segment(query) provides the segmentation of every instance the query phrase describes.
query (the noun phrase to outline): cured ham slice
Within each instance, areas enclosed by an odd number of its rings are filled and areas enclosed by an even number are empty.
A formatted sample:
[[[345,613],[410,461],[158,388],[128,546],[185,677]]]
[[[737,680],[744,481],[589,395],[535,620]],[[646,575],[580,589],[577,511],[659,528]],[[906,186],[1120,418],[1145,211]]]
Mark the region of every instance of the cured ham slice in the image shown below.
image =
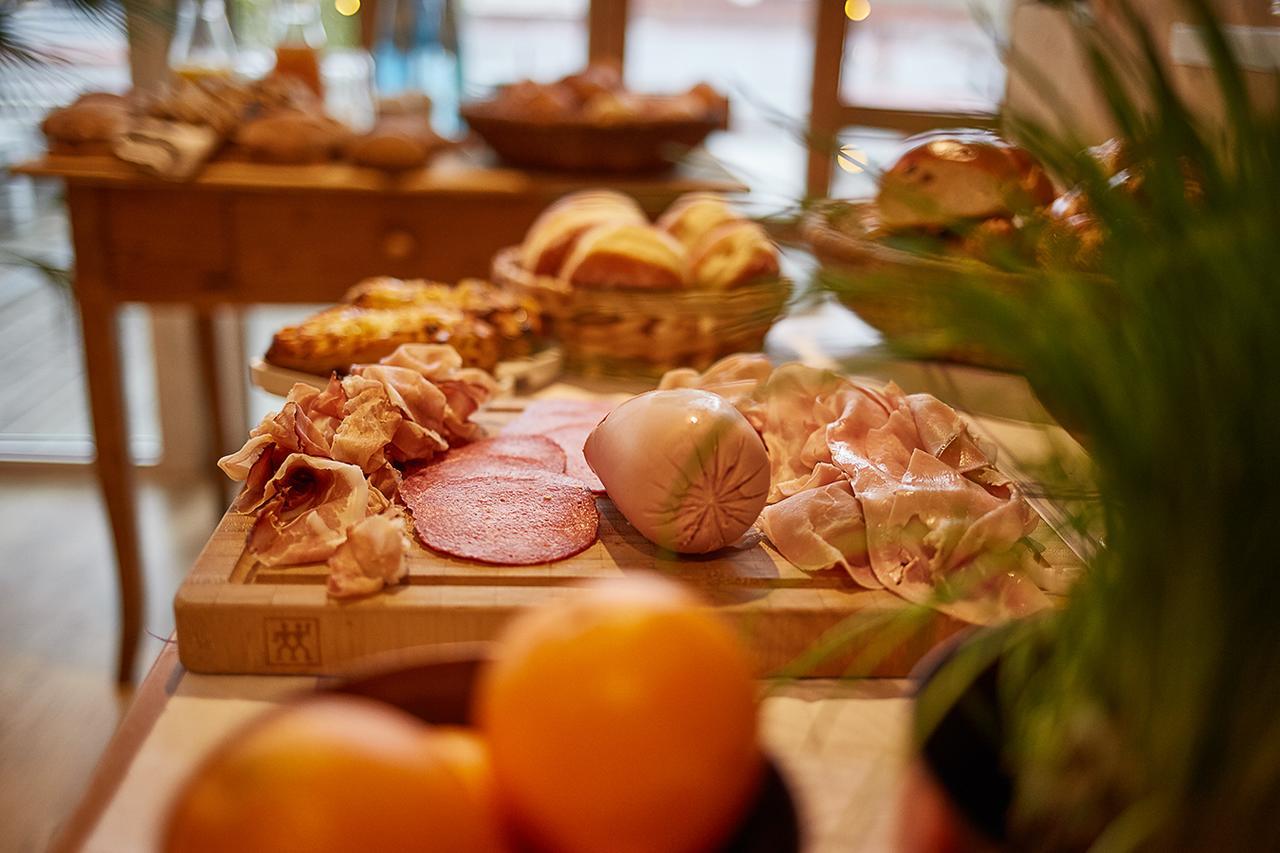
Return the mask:
[[[479,369],[463,367],[461,358],[453,348],[446,345],[426,344],[404,344],[378,362],[381,366],[406,369],[416,373],[438,389],[445,399],[446,406],[438,421],[414,421],[442,433],[451,445],[473,440],[480,434],[479,426],[469,421],[470,416],[499,389],[491,374]]]
[[[369,507],[370,491],[363,472],[356,465],[291,453],[264,487],[262,500],[257,507],[258,517],[249,533],[248,550],[267,566],[291,565],[324,561],[345,541],[348,528],[365,518]]]
[[[692,388],[705,390],[721,395],[736,407],[752,396],[760,384],[768,379],[773,370],[773,366],[765,355],[757,353],[737,353],[723,358],[713,364],[704,372],[700,373],[691,368],[680,368],[667,372],[660,381],[659,390],[682,388]]]
[[[612,403],[604,401],[540,400],[530,402],[522,413],[504,427],[502,435],[542,435],[552,440],[562,448],[566,458],[566,473],[584,483],[593,493],[604,494],[604,486],[587,463],[583,453],[583,447],[588,436],[613,407]]]
[[[398,583],[408,574],[405,559],[406,543],[402,518],[397,511],[393,510],[368,517],[352,526],[347,532],[346,539],[327,561],[330,572],[327,582],[327,593],[334,598],[350,598],[374,594],[386,586]]]
[[[788,364],[778,368],[754,393],[751,399],[737,406],[761,435],[769,454],[771,469],[771,487],[767,502],[774,503],[801,490],[819,462],[832,462],[826,440],[826,427],[845,407],[847,401],[864,393],[856,384],[836,373],[796,364]]]
[[[1030,555],[1019,541],[1036,527],[1035,517],[1022,500],[1001,500],[941,461],[921,450],[914,450],[901,480],[894,480],[873,467],[863,468],[851,481],[864,512],[870,568],[882,585],[913,602],[932,605],[968,621],[985,622],[1025,614],[1049,605],[1046,597],[1024,576],[1022,561]]]
[[[882,586],[870,568],[867,550],[867,538],[861,505],[854,495],[850,483],[837,473],[836,479],[824,485],[802,491],[764,509],[757,523],[760,529],[784,558],[802,570],[815,571],[836,567],[843,567],[857,583],[866,588],[878,588]],[[818,466],[830,471],[836,471],[833,466]]]
[[[404,418],[392,403],[383,384],[357,376],[347,376],[342,383],[346,399],[343,406],[343,416],[335,432],[330,454],[334,460],[356,465],[368,474],[383,467],[387,461],[384,451],[395,435]]]

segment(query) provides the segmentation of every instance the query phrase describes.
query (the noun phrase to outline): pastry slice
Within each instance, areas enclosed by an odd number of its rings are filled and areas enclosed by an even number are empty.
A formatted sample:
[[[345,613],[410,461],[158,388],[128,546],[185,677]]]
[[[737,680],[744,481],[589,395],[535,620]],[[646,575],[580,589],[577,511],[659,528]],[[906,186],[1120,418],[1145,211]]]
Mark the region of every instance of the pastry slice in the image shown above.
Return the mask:
[[[498,362],[499,348],[495,333],[489,325],[458,310],[439,306],[416,306],[382,309],[341,305],[318,312],[295,326],[285,327],[276,333],[265,359],[273,365],[319,375],[335,370],[344,371],[355,363],[374,363],[404,343],[429,343],[448,344],[458,351],[467,365],[490,369]]]

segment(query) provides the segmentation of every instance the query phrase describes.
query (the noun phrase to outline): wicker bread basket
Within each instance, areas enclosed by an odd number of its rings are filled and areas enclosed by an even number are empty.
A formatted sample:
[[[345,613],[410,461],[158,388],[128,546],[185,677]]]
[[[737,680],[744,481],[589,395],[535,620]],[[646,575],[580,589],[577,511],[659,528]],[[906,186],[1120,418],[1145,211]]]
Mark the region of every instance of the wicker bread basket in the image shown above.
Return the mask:
[[[724,118],[713,112],[702,118],[658,119],[638,119],[607,124],[581,119],[533,120],[503,116],[492,102],[478,102],[463,106],[461,114],[471,128],[506,161],[514,165],[561,171],[623,173],[655,171],[670,167],[683,152],[700,144],[712,131],[724,127]]]
[[[948,289],[954,288],[958,280],[980,278],[992,287],[1015,291],[1029,285],[1027,277],[1009,273],[972,259],[927,256],[891,246],[868,236],[863,224],[875,205],[871,202],[832,203],[809,213],[801,224],[802,237],[822,266],[825,278],[838,280],[832,288],[841,302],[890,339],[910,341],[914,349],[930,357],[998,369],[1017,369],[974,342],[957,341],[946,320]]]
[[[759,350],[770,327],[782,312],[790,295],[790,283],[784,278],[770,278],[725,290],[602,288],[573,287],[560,279],[532,274],[520,265],[518,247],[508,247],[495,256],[491,273],[494,282],[532,296],[540,302],[550,333],[560,341],[568,368],[589,375],[620,377],[656,377],[670,369],[685,366],[704,369],[719,358],[735,352]]]

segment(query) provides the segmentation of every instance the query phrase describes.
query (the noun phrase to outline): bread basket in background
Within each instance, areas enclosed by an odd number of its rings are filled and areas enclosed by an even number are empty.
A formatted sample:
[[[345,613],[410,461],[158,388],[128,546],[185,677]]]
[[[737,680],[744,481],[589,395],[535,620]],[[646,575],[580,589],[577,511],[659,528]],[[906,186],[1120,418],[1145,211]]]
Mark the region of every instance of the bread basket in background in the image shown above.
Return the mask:
[[[670,168],[686,151],[699,145],[712,131],[723,128],[724,120],[716,114],[704,117],[637,119],[606,124],[587,120],[535,120],[505,115],[492,103],[473,103],[463,107],[461,112],[471,129],[487,143],[505,162],[519,166],[557,171],[614,173],[619,174],[650,172]]]
[[[891,340],[910,341],[913,351],[932,358],[1003,370],[1017,369],[975,342],[955,340],[946,317],[951,303],[948,292],[961,280],[979,278],[994,288],[1012,289],[1027,286],[1027,279],[972,259],[929,256],[891,245],[869,236],[864,224],[875,202],[832,202],[810,211],[802,221],[801,236],[821,266],[820,275],[826,285],[844,305]]]
[[[673,368],[686,366],[702,370],[721,357],[736,352],[761,350],[767,332],[783,311],[792,290],[789,281],[777,276],[722,290],[687,289],[577,288],[556,277],[533,274],[520,265],[518,247],[509,247],[495,255],[491,275],[494,282],[536,299],[542,307],[550,333],[560,341],[567,368],[589,376],[656,377]]]

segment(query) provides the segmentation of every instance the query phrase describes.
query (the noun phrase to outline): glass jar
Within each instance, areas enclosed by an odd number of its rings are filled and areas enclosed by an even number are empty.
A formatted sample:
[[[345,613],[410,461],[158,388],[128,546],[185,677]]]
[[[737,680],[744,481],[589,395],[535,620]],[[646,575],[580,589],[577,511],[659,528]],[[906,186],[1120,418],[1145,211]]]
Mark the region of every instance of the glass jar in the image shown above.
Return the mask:
[[[236,65],[237,47],[226,13],[225,0],[182,0],[177,17],[177,23],[168,56],[169,67],[175,74],[192,80],[210,76],[230,77]]]
[[[277,26],[280,33],[275,50],[276,59],[275,73],[293,77],[303,82],[318,95],[324,95],[321,71],[321,54],[326,44],[326,37],[317,0],[280,0],[277,5]]]

